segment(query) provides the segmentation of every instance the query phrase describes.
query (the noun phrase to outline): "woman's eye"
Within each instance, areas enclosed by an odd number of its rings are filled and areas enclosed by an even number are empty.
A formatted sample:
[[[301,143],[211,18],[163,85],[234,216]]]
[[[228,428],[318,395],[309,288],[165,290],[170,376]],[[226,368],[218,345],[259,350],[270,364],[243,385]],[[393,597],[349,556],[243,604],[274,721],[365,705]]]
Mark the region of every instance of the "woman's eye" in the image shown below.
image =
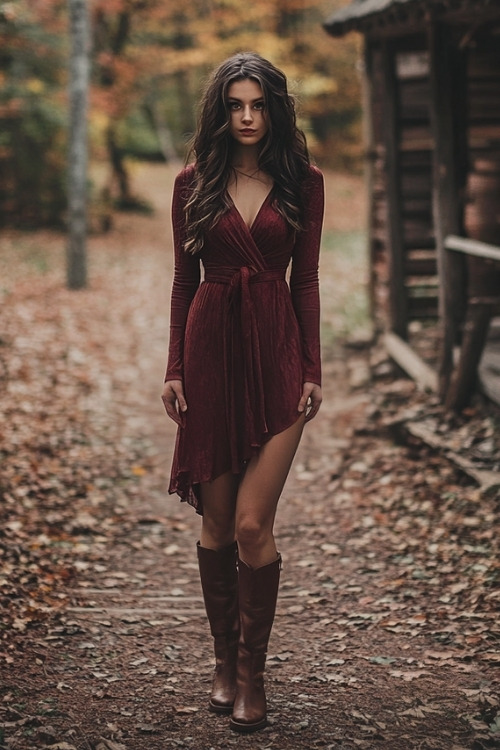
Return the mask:
[[[265,107],[264,102],[257,102],[254,106],[255,109],[259,111],[265,110],[264,109]]]
[[[229,105],[229,109],[232,111],[237,111],[240,107],[239,103],[235,102],[230,102]]]

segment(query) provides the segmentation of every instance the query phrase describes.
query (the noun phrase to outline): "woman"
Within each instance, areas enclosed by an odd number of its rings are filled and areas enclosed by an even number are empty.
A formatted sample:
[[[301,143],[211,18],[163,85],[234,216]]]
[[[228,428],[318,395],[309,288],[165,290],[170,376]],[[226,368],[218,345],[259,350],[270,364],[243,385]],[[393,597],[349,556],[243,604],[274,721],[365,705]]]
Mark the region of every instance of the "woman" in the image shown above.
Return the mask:
[[[185,168],[176,179],[172,207],[176,267],[172,289],[169,358],[162,398],[168,415],[179,425],[169,491],[177,493],[202,515],[201,537],[197,547],[203,596],[214,642],[216,662],[209,708],[217,713],[231,713],[230,728],[240,732],[252,732],[266,726],[266,701],[263,678],[267,646],[274,618],[281,565],[273,534],[276,507],[305,423],[315,416],[322,400],[319,337],[318,259],[323,211],[323,180],[320,171],[310,165],[304,134],[296,126],[295,111],[283,73],[254,52],[232,56],[215,70],[204,94],[198,128],[193,140],[194,163]],[[284,277],[291,260],[290,287]],[[205,272],[200,284],[200,261]]]

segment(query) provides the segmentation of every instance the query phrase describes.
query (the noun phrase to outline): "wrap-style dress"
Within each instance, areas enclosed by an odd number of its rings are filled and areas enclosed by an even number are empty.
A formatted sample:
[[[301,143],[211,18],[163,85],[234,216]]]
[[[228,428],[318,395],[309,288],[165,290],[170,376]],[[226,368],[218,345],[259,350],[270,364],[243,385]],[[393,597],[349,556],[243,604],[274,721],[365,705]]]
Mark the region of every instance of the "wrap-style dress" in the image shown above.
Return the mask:
[[[263,202],[250,228],[233,203],[205,237],[202,251],[194,256],[184,251],[185,225],[184,208],[193,182],[194,168],[191,164],[175,180],[172,208],[175,262],[171,301],[170,338],[166,380],[182,379],[188,408],[181,416],[172,464],[169,492],[176,493],[202,514],[199,484],[216,478],[226,472],[241,473],[248,461],[268,439],[292,425],[299,418],[298,407],[304,381],[321,384],[319,325],[318,261],[324,207],[323,178],[320,170],[311,166],[303,187],[303,230],[295,234],[273,205],[273,188]]]

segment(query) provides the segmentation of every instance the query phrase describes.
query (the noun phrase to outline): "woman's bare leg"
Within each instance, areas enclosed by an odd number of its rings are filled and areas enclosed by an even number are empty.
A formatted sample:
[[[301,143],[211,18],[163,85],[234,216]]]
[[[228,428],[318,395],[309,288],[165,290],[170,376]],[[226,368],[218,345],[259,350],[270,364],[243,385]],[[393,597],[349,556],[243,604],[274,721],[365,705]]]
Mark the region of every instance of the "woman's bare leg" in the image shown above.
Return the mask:
[[[235,517],[236,499],[239,477],[229,472],[218,477],[211,482],[201,483],[200,487],[203,510],[202,527],[200,541],[202,547],[215,550],[219,550],[235,542]]]
[[[300,417],[292,426],[271,438],[249,462],[238,489],[236,505],[235,529],[240,559],[253,568],[258,568],[276,560],[277,554],[273,533],[273,528],[278,501],[288,474],[303,431],[304,418]]]

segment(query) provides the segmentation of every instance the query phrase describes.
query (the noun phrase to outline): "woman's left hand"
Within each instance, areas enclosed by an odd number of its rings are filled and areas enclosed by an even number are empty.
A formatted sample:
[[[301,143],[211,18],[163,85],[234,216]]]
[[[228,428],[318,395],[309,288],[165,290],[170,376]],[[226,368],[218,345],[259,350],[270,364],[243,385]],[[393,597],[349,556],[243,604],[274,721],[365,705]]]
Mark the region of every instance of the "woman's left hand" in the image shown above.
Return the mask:
[[[304,382],[302,396],[297,407],[299,412],[305,412],[305,421],[307,422],[315,417],[320,407],[322,400],[322,391],[320,386],[311,382]]]

